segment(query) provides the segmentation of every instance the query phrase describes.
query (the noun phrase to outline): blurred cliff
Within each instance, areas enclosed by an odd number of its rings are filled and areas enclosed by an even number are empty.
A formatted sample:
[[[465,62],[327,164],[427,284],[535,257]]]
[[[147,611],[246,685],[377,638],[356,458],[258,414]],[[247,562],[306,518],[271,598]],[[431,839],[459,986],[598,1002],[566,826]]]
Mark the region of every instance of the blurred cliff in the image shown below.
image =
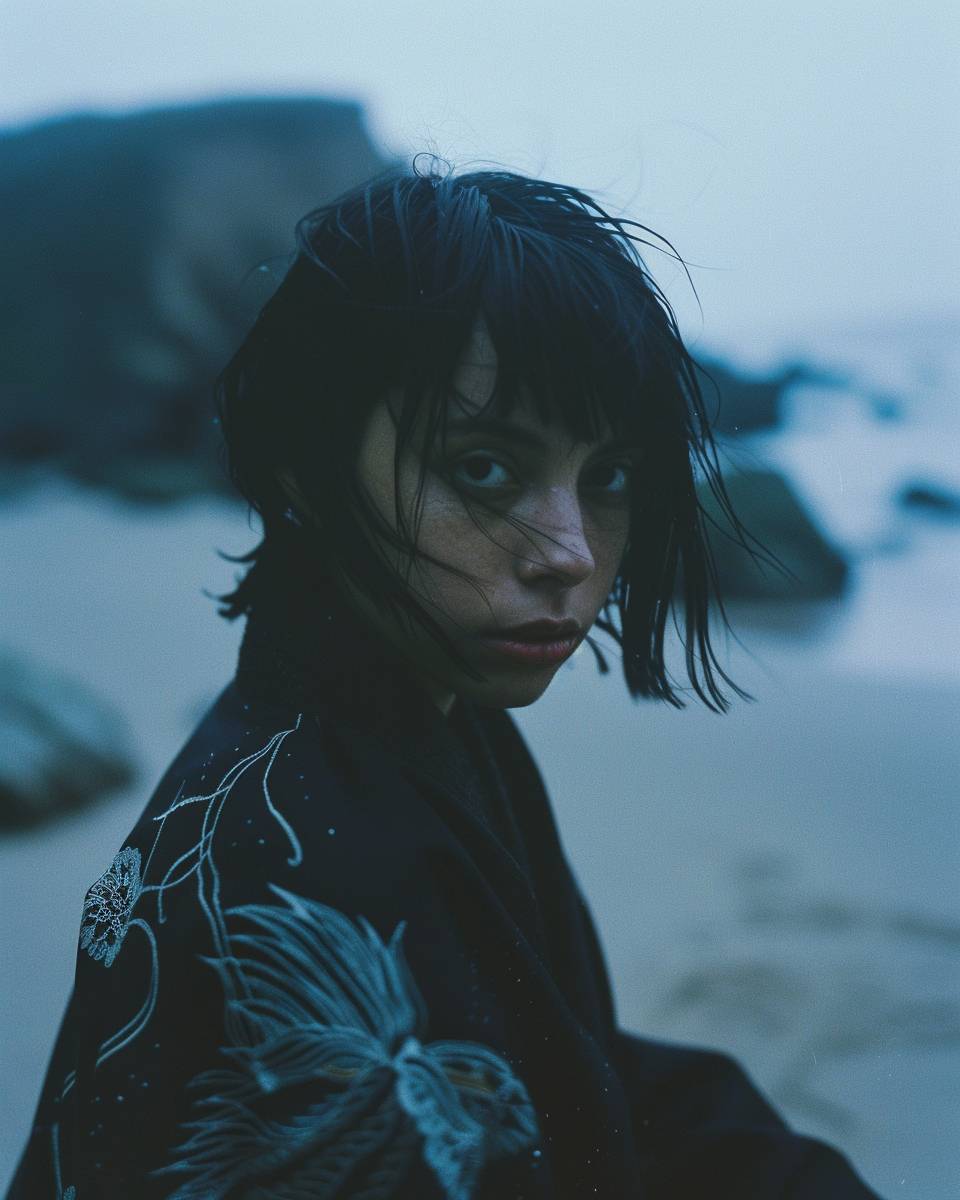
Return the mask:
[[[133,500],[162,501],[228,487],[216,461],[217,430],[211,421],[210,385],[271,289],[244,286],[258,264],[273,263],[281,276],[296,220],[304,213],[388,166],[390,161],[370,140],[359,104],[325,99],[252,99],[152,110],[125,116],[75,115],[0,135],[0,250],[6,269],[0,301],[0,445],[7,490],[17,487],[25,467],[44,464]]]

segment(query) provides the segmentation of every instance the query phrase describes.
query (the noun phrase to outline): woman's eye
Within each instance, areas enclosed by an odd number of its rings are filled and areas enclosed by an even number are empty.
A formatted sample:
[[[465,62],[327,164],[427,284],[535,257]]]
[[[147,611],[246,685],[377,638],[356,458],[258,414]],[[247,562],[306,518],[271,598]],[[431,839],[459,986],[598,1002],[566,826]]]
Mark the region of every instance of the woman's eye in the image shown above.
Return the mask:
[[[631,476],[630,466],[623,464],[611,463],[598,468],[594,471],[591,486],[598,487],[613,498],[624,497],[630,492]]]
[[[509,472],[500,462],[488,455],[475,455],[461,459],[452,466],[456,481],[475,487],[492,489],[506,486],[513,481]]]
[[[487,453],[476,453],[459,459],[452,464],[451,472],[454,482],[477,489],[493,491],[510,487],[517,482],[516,477],[501,461]],[[611,463],[594,468],[586,478],[586,485],[592,490],[599,490],[605,500],[618,501],[628,499],[631,483],[631,470],[629,464]]]

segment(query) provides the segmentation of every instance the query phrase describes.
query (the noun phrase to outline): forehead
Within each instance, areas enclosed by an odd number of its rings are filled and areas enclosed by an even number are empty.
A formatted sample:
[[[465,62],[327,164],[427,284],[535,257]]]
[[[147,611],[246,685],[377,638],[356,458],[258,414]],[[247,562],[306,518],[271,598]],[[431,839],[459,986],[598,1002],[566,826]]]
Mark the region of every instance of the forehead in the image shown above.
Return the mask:
[[[453,387],[448,403],[448,415],[452,417],[468,416],[480,411],[490,401],[497,378],[498,358],[495,347],[483,318],[478,316],[474,321],[469,340],[458,362],[452,381]]]
[[[498,378],[498,358],[496,348],[483,318],[479,316],[474,323],[469,340],[459,360],[452,378],[445,405],[444,423],[462,424],[472,418],[497,416],[518,427],[547,435],[551,432],[560,435],[560,440],[582,441],[563,429],[564,423],[548,406],[536,403],[528,385],[520,384],[511,395],[495,395]],[[613,431],[606,417],[601,413],[598,420],[598,441],[606,442],[612,439]]]

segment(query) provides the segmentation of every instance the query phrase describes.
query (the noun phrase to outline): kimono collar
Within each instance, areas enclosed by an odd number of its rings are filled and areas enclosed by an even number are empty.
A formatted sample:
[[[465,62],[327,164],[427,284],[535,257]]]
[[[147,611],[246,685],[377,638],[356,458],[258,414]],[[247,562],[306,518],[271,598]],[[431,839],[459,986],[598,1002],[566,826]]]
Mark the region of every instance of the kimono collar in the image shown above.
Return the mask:
[[[446,718],[388,644],[347,604],[331,581],[308,602],[301,598],[271,599],[249,613],[237,665],[236,682],[247,695],[282,708],[313,713],[322,727],[329,723],[357,731],[364,743],[372,736],[415,783],[430,785],[445,795],[456,811],[467,816],[475,844],[486,845],[487,870],[496,875],[518,922],[525,912],[530,936],[542,939],[526,854],[509,809],[511,804],[498,762],[499,730],[507,722],[503,713],[458,697]],[[523,766],[515,745],[508,754],[518,772]],[[535,774],[524,787],[534,793],[540,778]]]
[[[449,787],[457,788],[469,767],[459,728],[462,721],[475,719],[463,710],[474,707],[458,698],[447,718],[385,639],[354,611],[331,580],[322,580],[309,593],[265,598],[249,612],[237,664],[238,685],[264,701],[344,722],[376,736],[401,757],[433,775]]]

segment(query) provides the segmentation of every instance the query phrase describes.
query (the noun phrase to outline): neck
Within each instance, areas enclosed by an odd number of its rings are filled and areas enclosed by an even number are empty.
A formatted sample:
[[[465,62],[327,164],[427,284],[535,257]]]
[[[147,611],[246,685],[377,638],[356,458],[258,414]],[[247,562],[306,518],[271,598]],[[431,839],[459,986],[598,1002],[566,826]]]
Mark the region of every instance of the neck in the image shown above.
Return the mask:
[[[336,584],[343,600],[358,620],[364,624],[386,645],[403,668],[423,690],[444,718],[448,717],[458,697],[447,683],[437,677],[422,670],[420,666],[398,641],[384,621],[383,616],[369,600],[355,589],[347,580],[337,580]]]

